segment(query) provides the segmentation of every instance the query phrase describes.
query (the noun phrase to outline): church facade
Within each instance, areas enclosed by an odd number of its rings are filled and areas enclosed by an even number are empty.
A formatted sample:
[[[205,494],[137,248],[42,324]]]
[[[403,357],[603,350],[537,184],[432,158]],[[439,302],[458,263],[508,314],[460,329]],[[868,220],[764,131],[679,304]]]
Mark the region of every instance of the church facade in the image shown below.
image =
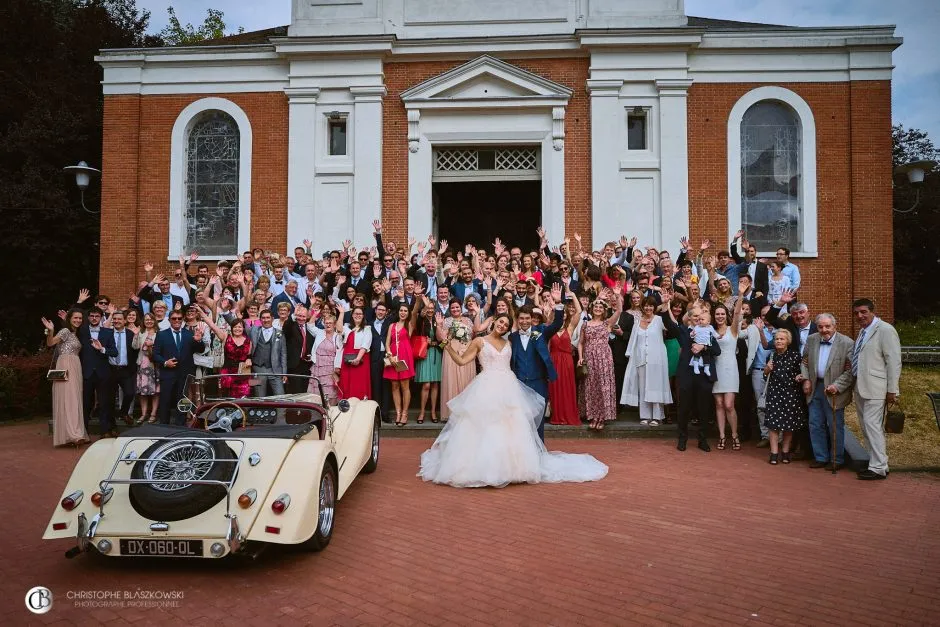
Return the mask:
[[[309,238],[317,255],[349,239],[358,247],[371,246],[372,220],[382,219],[388,240],[401,244],[433,234],[454,244],[488,245],[496,235],[511,245],[535,245],[535,227],[544,226],[553,244],[579,233],[587,249],[624,235],[675,254],[680,236],[712,240],[712,251],[724,248],[740,228],[767,258],[780,246],[788,247],[803,276],[801,295],[813,308],[847,316],[851,297],[872,296],[885,316],[892,316],[891,52],[901,43],[891,26],[804,28],[687,17],[683,0],[482,0],[444,3],[433,0],[293,0],[291,26],[237,35],[190,47],[102,51],[98,59],[104,69],[104,154],[102,168],[101,290],[111,295],[131,291],[145,261],[170,264],[182,253],[198,252],[203,259],[231,258],[255,246],[286,253]]]

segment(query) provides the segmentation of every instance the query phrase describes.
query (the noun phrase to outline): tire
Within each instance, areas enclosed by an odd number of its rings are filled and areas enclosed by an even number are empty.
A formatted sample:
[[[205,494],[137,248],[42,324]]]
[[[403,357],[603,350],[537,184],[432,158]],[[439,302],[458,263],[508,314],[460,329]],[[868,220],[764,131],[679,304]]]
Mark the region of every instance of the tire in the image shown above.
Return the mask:
[[[376,471],[379,458],[380,435],[381,421],[379,415],[377,414],[374,419],[374,423],[372,435],[371,437],[370,456],[362,471],[365,474],[370,474]]]
[[[327,461],[324,466],[321,476],[319,490],[319,500],[317,526],[313,535],[307,540],[299,545],[304,550],[317,552],[326,548],[331,540],[335,519],[337,484],[337,475],[332,465]]]
[[[161,440],[148,447],[131,471],[131,479],[162,479],[181,478],[180,484],[163,484],[143,483],[131,484],[129,491],[131,505],[142,516],[151,520],[167,522],[188,519],[203,513],[226,497],[226,489],[221,485],[185,483],[185,479],[230,481],[237,465],[230,462],[200,462],[200,459],[236,460],[237,456],[225,442],[212,438],[180,439],[174,440]],[[189,461],[195,464],[175,472],[164,463],[160,463],[161,458],[170,461]],[[154,461],[141,461],[148,458]]]

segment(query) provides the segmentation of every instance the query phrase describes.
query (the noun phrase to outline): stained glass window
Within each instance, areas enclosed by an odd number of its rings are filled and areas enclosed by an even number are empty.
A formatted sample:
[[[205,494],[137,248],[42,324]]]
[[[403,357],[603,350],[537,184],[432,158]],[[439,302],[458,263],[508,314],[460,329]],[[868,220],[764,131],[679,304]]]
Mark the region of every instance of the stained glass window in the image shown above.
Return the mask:
[[[794,251],[801,250],[802,218],[801,195],[802,180],[801,145],[801,129],[797,113],[786,104],[776,101],[763,101],[755,104],[746,111],[741,124],[741,160],[742,226],[749,241],[762,251],[772,251],[784,246]]]
[[[203,256],[229,256],[237,254],[238,229],[240,143],[239,129],[233,118],[222,111],[208,111],[196,119],[191,128],[187,142],[186,165],[186,214],[184,240],[185,244],[184,252],[197,252]]]

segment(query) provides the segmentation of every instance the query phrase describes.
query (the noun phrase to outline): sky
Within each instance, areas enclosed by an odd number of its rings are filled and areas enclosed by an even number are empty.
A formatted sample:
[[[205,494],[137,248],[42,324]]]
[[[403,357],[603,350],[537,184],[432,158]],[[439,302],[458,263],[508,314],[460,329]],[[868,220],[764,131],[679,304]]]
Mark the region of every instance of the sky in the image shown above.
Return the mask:
[[[904,44],[894,52],[893,109],[893,122],[927,131],[935,144],[940,145],[940,20],[940,0],[686,0],[686,14],[695,16],[797,26],[897,25],[896,35],[904,38]],[[158,31],[167,24],[166,8],[172,3],[182,22],[201,23],[209,7],[224,11],[226,23],[232,31],[240,25],[249,31],[290,24],[290,0],[137,0],[138,8],[151,10],[151,30]]]

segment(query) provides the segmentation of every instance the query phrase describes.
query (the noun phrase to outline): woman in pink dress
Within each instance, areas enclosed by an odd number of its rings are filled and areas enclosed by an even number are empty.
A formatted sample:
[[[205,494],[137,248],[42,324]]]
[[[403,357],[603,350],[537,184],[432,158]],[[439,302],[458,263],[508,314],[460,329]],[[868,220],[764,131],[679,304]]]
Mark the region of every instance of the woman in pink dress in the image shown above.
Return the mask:
[[[463,316],[460,301],[455,299],[448,304],[450,317],[445,319],[440,313],[436,317],[436,330],[438,339],[442,344],[449,344],[458,355],[462,355],[467,349],[474,336],[473,329],[473,324],[469,318]],[[442,376],[440,390],[441,406],[440,413],[441,419],[446,423],[452,413],[448,405],[450,400],[457,396],[472,382],[476,375],[476,364],[472,361],[464,365],[458,365],[446,351],[442,358]],[[431,422],[439,422],[433,417]],[[473,302],[472,298],[467,302]]]
[[[337,314],[331,309],[324,309],[321,318],[323,325],[323,329],[319,329],[315,324],[308,322],[307,328],[314,338],[311,350],[312,372],[313,378],[309,381],[308,392],[320,393],[317,381],[322,386],[325,403],[332,404],[340,398],[336,385],[339,378],[343,348],[342,335],[336,329]]]
[[[567,304],[564,311],[565,319],[562,329],[549,340],[549,349],[551,358],[558,376],[555,381],[550,381],[548,385],[551,408],[550,424],[561,425],[581,425],[577,403],[576,384],[571,338],[581,318],[581,306],[578,298],[573,298]]]
[[[605,423],[616,419],[617,401],[615,389],[615,380],[612,355],[608,341],[609,335],[620,314],[623,299],[618,295],[613,296],[617,309],[612,308],[603,298],[610,295],[610,291],[605,289],[599,298],[592,303],[590,309],[591,319],[583,323],[580,336],[579,356],[579,365],[587,363],[588,373],[582,383],[582,392],[581,397],[585,411],[590,410],[590,425],[592,429],[599,430],[603,429]]]
[[[77,309],[72,309],[65,318],[66,326],[54,335],[54,327],[52,321],[42,318],[42,323],[45,328],[47,346],[56,348],[54,369],[67,371],[67,379],[52,382],[53,412],[53,446],[69,445],[76,447],[88,443],[89,439],[85,427],[83,416],[83,386],[82,369],[79,355],[81,344],[77,336],[78,329],[83,323],[84,313]]]
[[[351,324],[344,326],[344,345],[340,370],[340,377],[339,386],[344,398],[357,398],[368,399],[371,395],[371,365],[368,355],[372,340],[371,327],[366,323],[364,309],[360,306],[354,306],[351,312]]]
[[[392,398],[396,411],[396,417],[395,424],[400,427],[404,426],[408,420],[408,410],[411,400],[410,387],[411,379],[415,376],[414,359],[410,339],[415,325],[407,304],[401,303],[397,311],[397,320],[390,325],[385,342],[386,354],[392,364],[384,368],[383,378],[390,381]],[[404,364],[405,370],[399,370],[396,364]]]

